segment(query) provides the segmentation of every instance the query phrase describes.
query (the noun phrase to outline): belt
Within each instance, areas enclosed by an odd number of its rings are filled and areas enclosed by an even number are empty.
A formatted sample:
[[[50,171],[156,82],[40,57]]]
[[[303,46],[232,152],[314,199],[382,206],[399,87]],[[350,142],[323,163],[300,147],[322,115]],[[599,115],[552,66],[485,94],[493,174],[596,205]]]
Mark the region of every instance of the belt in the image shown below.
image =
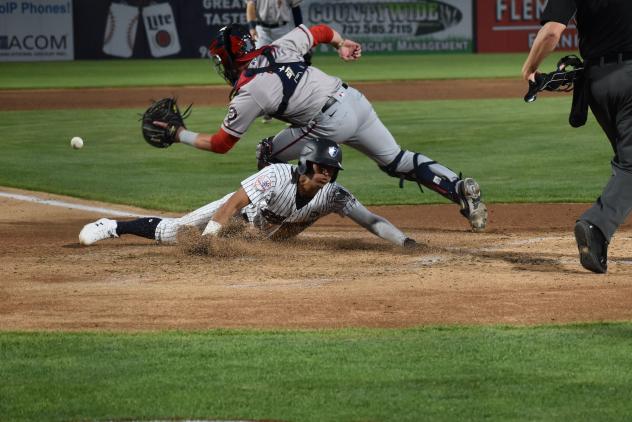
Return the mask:
[[[281,27],[286,25],[289,22],[283,21],[282,22],[276,23],[271,24],[262,22],[257,22],[258,25],[263,27],[272,29]]]
[[[625,61],[632,60],[632,52],[625,52],[623,53],[614,53],[602,56],[597,58],[591,59],[585,59],[586,66],[603,66],[607,64],[620,63]]]
[[[330,96],[326,103],[324,105],[321,110],[322,113],[326,112],[331,106],[338,101],[340,100],[335,97],[336,96]],[[341,87],[346,90],[349,86],[347,84],[343,82]]]

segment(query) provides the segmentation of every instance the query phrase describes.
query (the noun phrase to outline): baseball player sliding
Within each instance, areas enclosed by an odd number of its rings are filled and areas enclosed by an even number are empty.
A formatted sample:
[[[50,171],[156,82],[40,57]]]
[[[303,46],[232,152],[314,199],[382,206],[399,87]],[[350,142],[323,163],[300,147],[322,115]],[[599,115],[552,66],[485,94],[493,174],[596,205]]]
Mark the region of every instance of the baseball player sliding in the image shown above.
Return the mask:
[[[487,220],[487,209],[481,198],[479,184],[472,178],[462,179],[450,169],[422,154],[402,149],[377,115],[371,104],[362,93],[333,76],[326,74],[316,67],[306,65],[302,57],[309,49],[324,43],[333,46],[343,61],[358,60],[361,56],[361,45],[351,40],[342,38],[339,33],[326,25],[321,24],[308,28],[302,24],[270,45],[256,49],[247,28],[232,24],[221,29],[209,48],[217,70],[233,88],[227,114],[219,130],[214,134],[198,133],[163,122],[153,122],[168,134],[174,134],[172,142],[179,142],[217,153],[227,153],[260,115],[270,115],[292,124],[273,137],[265,139],[256,147],[260,168],[270,163],[296,159],[306,141],[317,138],[323,138],[352,147],[373,159],[384,172],[401,180],[414,181],[431,189],[459,205],[462,215],[466,217],[475,231],[484,230]]]
[[[415,245],[415,241],[409,238],[384,218],[370,212],[350,193],[336,182],[338,171],[342,169],[342,152],[336,143],[328,140],[310,140],[302,147],[297,166],[286,164],[275,164],[268,166],[241,182],[241,188],[180,218],[142,218],[130,221],[117,221],[104,218],[84,226],[79,235],[79,242],[84,245],[90,245],[101,240],[126,234],[132,234],[169,244],[176,243],[178,230],[184,226],[196,227],[205,235],[217,235],[233,216],[239,217],[274,241],[293,237],[306,229],[323,216],[332,213],[350,217],[355,222],[378,236],[395,244],[408,247]]]

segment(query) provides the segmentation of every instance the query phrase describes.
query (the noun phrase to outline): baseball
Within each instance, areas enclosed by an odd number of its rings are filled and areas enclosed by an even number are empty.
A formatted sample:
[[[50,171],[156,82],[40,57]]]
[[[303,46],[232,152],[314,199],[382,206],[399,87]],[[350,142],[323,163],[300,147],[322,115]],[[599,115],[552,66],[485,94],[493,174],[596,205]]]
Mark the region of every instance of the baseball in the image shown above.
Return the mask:
[[[71,147],[74,149],[79,149],[83,147],[84,142],[83,142],[82,138],[78,137],[73,137],[70,142]]]

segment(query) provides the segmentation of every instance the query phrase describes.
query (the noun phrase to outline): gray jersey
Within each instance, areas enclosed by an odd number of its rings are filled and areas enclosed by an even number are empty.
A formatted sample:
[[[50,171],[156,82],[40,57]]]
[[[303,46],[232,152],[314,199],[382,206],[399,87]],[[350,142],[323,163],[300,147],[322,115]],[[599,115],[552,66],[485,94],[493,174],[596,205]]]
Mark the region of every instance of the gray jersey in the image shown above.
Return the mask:
[[[293,21],[292,8],[298,6],[301,2],[301,0],[252,0],[255,5],[256,11],[256,17],[258,22],[266,24],[279,24],[291,22]]]
[[[242,186],[251,202],[242,212],[245,218],[252,224],[270,237],[276,239],[288,238],[296,235],[312,225],[316,220],[330,213],[337,213],[343,217],[348,215],[359,203],[353,195],[340,185],[334,182],[326,184],[309,202],[299,209],[297,207],[297,187],[298,175],[296,166],[285,164],[275,164],[267,167],[243,181]]]
[[[283,85],[277,74],[263,73],[255,76],[240,88],[237,94],[230,103],[228,112],[221,127],[228,133],[237,137],[242,137],[252,123],[260,116],[265,114],[273,116],[282,101]],[[340,89],[342,82],[339,78],[328,75],[315,67],[309,66],[306,70],[289,102],[286,110],[283,115],[284,119],[296,126],[306,126],[318,116],[322,108],[329,98]],[[310,31],[304,25],[300,25],[289,33],[273,43],[274,49],[273,55],[278,63],[303,61],[303,57],[313,45],[314,40]],[[259,56],[249,64],[251,68],[256,68],[268,66],[268,61],[264,56]]]

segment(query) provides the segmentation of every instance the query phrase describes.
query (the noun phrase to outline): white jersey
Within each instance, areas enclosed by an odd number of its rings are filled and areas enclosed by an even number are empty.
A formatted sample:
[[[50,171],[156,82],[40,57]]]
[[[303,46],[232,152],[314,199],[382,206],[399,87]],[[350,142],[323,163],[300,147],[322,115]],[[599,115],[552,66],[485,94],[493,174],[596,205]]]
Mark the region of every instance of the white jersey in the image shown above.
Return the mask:
[[[239,88],[237,95],[231,101],[228,112],[222,124],[223,130],[233,136],[241,138],[255,119],[263,115],[273,115],[279,107],[283,97],[283,86],[279,77],[272,73],[264,73],[256,75],[249,81]],[[283,115],[284,119],[296,126],[304,126],[308,124],[319,115],[321,110],[330,97],[336,93],[342,85],[342,81],[336,77],[328,75],[315,67],[309,66],[300,80],[294,93],[289,100],[288,106]],[[273,43],[273,55],[277,63],[283,63],[303,61],[303,57],[313,45],[314,41],[312,34],[307,27],[301,25]],[[258,68],[268,66],[268,61],[264,56],[260,56],[251,61],[249,68]]]
[[[266,167],[257,173],[244,180],[241,184],[251,202],[248,206],[242,209],[242,215],[253,225],[273,239],[281,239],[295,236],[310,226],[321,217],[331,213],[337,213],[343,217],[348,215],[359,203],[355,197],[343,187],[335,182],[326,184],[310,201],[300,208],[297,208],[297,184],[299,176],[296,166],[288,164],[276,164]]]
[[[313,224],[316,220],[330,213],[337,213],[342,216],[346,216],[360,208],[364,208],[356,198],[342,186],[336,183],[328,183],[307,203],[297,210],[297,187],[298,175],[296,166],[288,164],[272,164],[244,180],[241,184],[251,203],[239,211],[242,217],[269,237],[276,240],[288,238],[295,236]],[[164,243],[175,243],[180,229],[184,226],[193,226],[202,231],[215,214],[230,198],[234,192],[220,199],[205,205],[179,218],[163,218],[156,228],[155,239]]]
[[[293,22],[293,17],[291,9],[299,5],[302,1],[298,0],[251,0],[255,5],[257,22],[270,25],[280,25],[286,23]]]

